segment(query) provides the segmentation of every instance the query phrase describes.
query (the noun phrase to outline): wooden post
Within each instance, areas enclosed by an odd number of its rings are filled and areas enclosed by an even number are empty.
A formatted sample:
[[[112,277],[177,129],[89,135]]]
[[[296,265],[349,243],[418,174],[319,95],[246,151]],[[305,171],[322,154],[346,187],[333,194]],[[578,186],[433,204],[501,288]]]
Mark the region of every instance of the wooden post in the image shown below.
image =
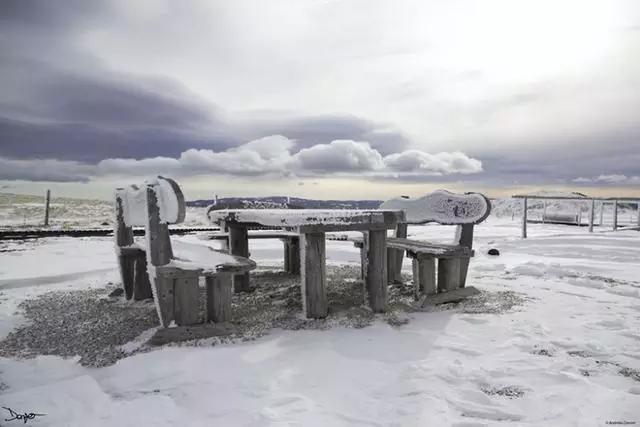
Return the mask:
[[[436,281],[435,258],[430,258],[418,259],[414,258],[412,262],[413,264],[413,277],[415,297],[417,300],[423,295],[432,295],[436,293]]]
[[[303,233],[300,238],[301,275],[302,289],[302,298],[304,314],[308,318],[323,318],[327,316],[328,312],[328,306],[326,292],[326,266],[325,243],[325,232]]]
[[[290,273],[291,268],[290,263],[290,251],[291,251],[289,239],[285,238],[281,239],[283,243],[284,269],[285,272]]]
[[[589,213],[589,226],[588,230],[591,234],[593,231],[594,224],[595,206],[595,200],[593,199],[592,198]]]
[[[614,231],[617,230],[618,226],[618,201],[616,200],[614,200],[613,205],[613,229]]]
[[[437,280],[438,292],[445,292],[454,290],[459,287],[460,275],[460,261],[457,259],[438,259],[438,275]]]
[[[205,278],[206,286],[206,299],[207,321],[212,322],[225,322],[231,320],[231,296],[232,280],[231,275],[225,274],[219,274],[215,276],[208,276]]]
[[[547,199],[543,200],[543,208],[542,223],[545,223],[546,220],[545,220],[547,212]]]
[[[366,274],[368,262],[368,240],[369,236],[368,232],[362,232],[363,238],[362,245],[360,253],[361,257],[361,278],[364,282],[366,279]]]
[[[248,244],[248,234],[246,226],[240,226],[236,224],[227,224],[229,232],[229,237],[228,237],[230,252],[232,255],[236,255],[247,258],[249,257]],[[233,284],[234,292],[236,293],[249,291],[249,272],[236,275],[233,276]]]
[[[638,200],[637,205],[637,226],[640,227],[640,200],[639,202]],[[638,231],[640,231],[640,228],[639,229]]]
[[[472,248],[473,244],[473,238],[474,224],[466,224],[458,226],[457,231],[457,239],[458,245],[470,248]],[[458,260],[459,264],[460,264],[459,269],[460,274],[459,279],[459,287],[464,287],[466,282],[467,275],[470,259],[471,258],[462,258]]]
[[[599,222],[599,226],[602,226],[603,224],[603,220],[604,206],[605,202],[603,201],[601,201],[600,205]]]
[[[365,282],[367,295],[370,308],[375,312],[382,312],[386,311],[387,301],[387,262],[386,258],[387,254],[386,247],[386,229],[381,230],[370,230],[369,233],[366,279]]]
[[[394,276],[389,275],[390,282],[402,283],[402,267],[403,263],[404,251],[402,250],[395,250],[394,259],[393,258],[394,264]],[[396,227],[395,237],[400,238],[407,238],[407,231],[408,227],[406,223],[399,223]]]
[[[174,313],[176,324],[180,326],[200,323],[199,306],[199,286],[198,281],[199,277],[199,273],[179,277],[174,279],[174,296],[175,300]]]
[[[49,218],[50,198],[50,191],[48,188],[46,192],[45,205],[45,212],[44,225],[45,227],[49,225]]]
[[[147,262],[156,267],[168,264],[173,257],[168,226],[168,224],[160,222],[160,213],[155,189],[151,186],[147,186],[147,193],[148,227],[146,231],[148,242],[148,249]],[[155,287],[156,304],[160,320],[163,327],[167,327],[175,318],[174,295],[174,287],[173,278],[160,275],[155,271],[155,277],[150,277]]]
[[[289,255],[288,253],[289,263],[289,268],[288,272],[296,275],[300,274],[300,240],[298,236],[288,238],[288,247]]]
[[[153,295],[147,269],[146,253],[141,250],[135,257],[135,271],[133,283],[133,300],[142,300],[150,298],[153,298]]]
[[[122,284],[125,294],[126,300],[132,299],[133,293],[136,258],[128,252],[122,249],[133,245],[134,239],[132,227],[126,225],[124,218],[124,211],[122,198],[120,194],[116,194],[115,201],[115,215],[114,232],[115,244],[119,251],[118,256],[118,262]]]
[[[527,238],[527,212],[528,202],[526,197],[524,197],[523,200],[523,206],[522,227],[522,238],[525,239]]]

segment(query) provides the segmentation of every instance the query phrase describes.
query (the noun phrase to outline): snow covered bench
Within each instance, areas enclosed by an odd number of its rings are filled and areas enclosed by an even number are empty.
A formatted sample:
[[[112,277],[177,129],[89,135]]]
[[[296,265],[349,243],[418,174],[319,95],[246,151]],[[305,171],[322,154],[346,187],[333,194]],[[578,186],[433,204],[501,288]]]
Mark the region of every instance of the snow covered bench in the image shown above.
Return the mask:
[[[114,235],[124,290],[127,298],[141,299],[153,296],[161,325],[166,327],[173,321],[179,325],[190,325],[201,323],[199,312],[199,277],[205,277],[206,287],[207,321],[222,322],[230,319],[231,297],[231,275],[246,272],[255,268],[256,264],[248,259],[232,255],[201,245],[178,242],[171,243],[168,225],[184,222],[185,213],[185,199],[176,181],[161,176],[140,186],[133,185],[116,190],[115,200],[116,216]],[[134,243],[132,226],[145,226],[146,242],[144,246]]]
[[[404,210],[407,223],[398,224],[395,237],[387,238],[387,270],[389,282],[400,281],[403,253],[413,259],[413,278],[416,297],[430,296],[429,301],[439,303],[476,293],[475,288],[465,288],[469,260],[474,254],[472,247],[474,225],[484,221],[490,214],[491,204],[485,196],[479,193],[455,194],[441,190],[417,199],[401,198],[389,200],[381,205],[379,209]],[[407,224],[422,224],[434,222],[444,225],[458,225],[454,244],[443,244],[407,239]],[[366,257],[366,237],[353,239],[355,246],[361,248],[362,256]],[[438,260],[437,280],[436,284],[436,260]]]

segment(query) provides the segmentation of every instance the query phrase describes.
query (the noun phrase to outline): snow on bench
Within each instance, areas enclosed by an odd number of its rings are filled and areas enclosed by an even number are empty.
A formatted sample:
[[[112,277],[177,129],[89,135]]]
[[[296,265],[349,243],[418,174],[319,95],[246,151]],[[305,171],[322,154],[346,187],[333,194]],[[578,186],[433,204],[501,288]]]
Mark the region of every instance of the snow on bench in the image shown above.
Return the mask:
[[[153,296],[161,325],[166,327],[174,321],[179,325],[191,325],[201,322],[199,312],[199,277],[204,275],[207,288],[207,321],[220,322],[230,320],[231,296],[231,273],[253,270],[257,265],[249,259],[232,255],[203,246],[170,241],[168,225],[184,222],[186,210],[184,196],[178,184],[171,179],[160,176],[140,186],[134,185],[116,190],[115,199],[116,218],[114,234],[123,285],[127,299],[143,299]],[[145,245],[138,246],[133,239],[133,226],[145,226]]]

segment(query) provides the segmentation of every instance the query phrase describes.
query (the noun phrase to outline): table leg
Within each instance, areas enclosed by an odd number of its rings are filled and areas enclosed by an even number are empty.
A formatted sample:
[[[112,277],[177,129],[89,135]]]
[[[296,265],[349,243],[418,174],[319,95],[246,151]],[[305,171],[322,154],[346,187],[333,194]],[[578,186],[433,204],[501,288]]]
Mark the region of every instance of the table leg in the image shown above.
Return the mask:
[[[233,224],[228,224],[229,236],[228,240],[229,242],[229,249],[231,254],[249,258],[248,243],[248,233],[246,227]],[[249,291],[249,273],[248,272],[233,276],[233,287],[235,293]]]
[[[375,312],[382,312],[386,311],[387,305],[387,262],[386,239],[386,230],[371,230],[369,233],[368,246],[367,267],[365,285],[370,308]]]
[[[326,291],[326,266],[325,243],[325,233],[321,232],[301,234],[300,239],[301,278],[303,310],[307,318],[323,318],[327,316],[328,310]]]

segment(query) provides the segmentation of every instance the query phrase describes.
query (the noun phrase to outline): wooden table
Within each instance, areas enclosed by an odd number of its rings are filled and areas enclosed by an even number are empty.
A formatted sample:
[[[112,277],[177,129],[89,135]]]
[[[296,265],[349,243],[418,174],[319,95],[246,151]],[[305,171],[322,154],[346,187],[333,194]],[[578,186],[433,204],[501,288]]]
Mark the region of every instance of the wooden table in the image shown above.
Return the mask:
[[[372,310],[376,312],[385,312],[387,305],[387,260],[386,241],[387,229],[392,229],[405,220],[404,211],[388,210],[324,210],[304,209],[300,210],[280,209],[228,209],[223,210],[209,210],[208,215],[210,221],[228,229],[230,253],[248,257],[248,228],[258,226],[280,227],[286,230],[298,233],[300,237],[300,264],[303,308],[307,318],[322,318],[327,316],[328,310],[326,291],[326,270],[325,233],[336,231],[361,231],[368,234],[368,256],[362,261],[365,274],[364,282],[366,298]],[[248,282],[248,274],[233,279]]]

